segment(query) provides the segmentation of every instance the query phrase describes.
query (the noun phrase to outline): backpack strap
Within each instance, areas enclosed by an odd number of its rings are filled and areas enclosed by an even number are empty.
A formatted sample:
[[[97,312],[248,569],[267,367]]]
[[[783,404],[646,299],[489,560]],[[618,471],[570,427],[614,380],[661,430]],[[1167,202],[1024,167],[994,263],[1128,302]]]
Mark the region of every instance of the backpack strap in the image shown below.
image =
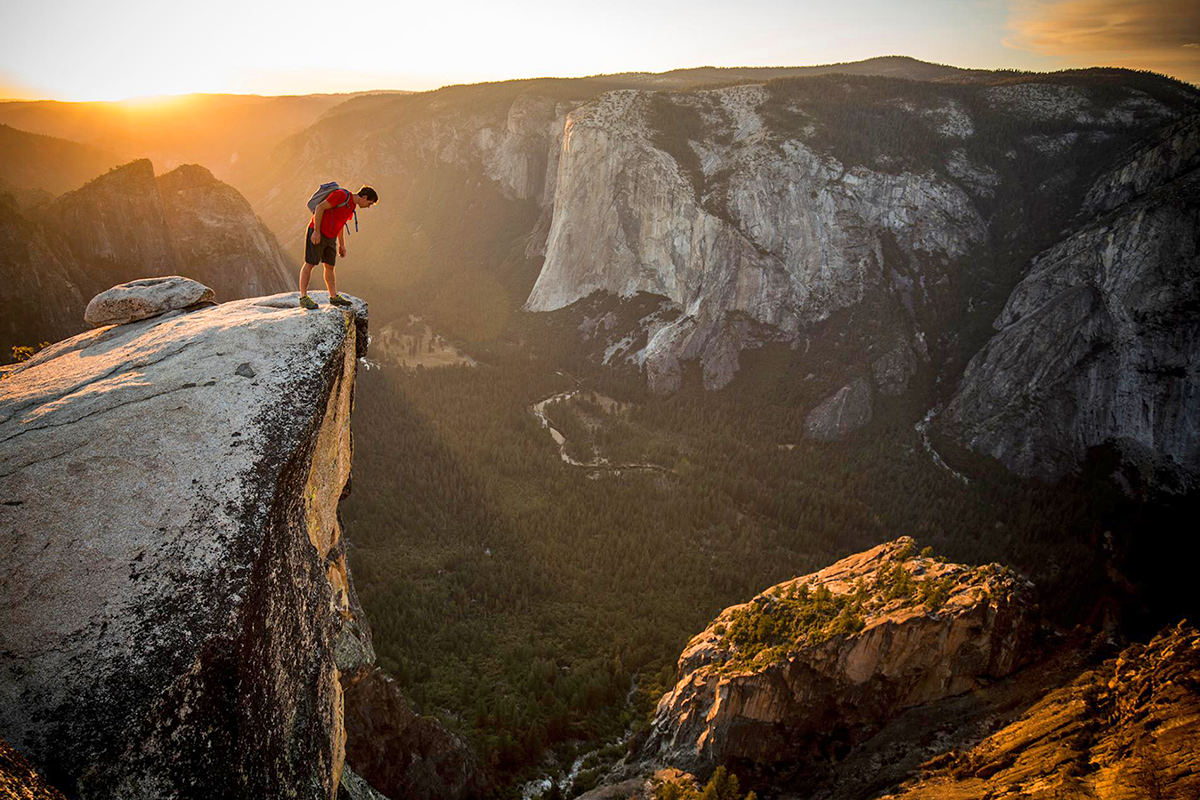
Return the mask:
[[[337,208],[345,207],[349,205],[353,205],[353,199],[354,195],[347,189],[343,187],[338,187],[347,192],[347,197],[346,201],[338,205]],[[357,209],[355,206],[353,214],[355,225],[355,232],[358,232]],[[348,224],[349,220],[342,226],[348,233]]]

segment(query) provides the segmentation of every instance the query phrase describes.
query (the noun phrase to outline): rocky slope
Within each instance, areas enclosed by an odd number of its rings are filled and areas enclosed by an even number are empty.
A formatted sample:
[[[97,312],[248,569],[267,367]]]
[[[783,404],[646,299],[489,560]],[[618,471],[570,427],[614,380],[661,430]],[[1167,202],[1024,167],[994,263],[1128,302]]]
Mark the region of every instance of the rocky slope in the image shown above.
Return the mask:
[[[723,763],[740,772],[788,779],[804,772],[806,761],[819,763],[840,757],[907,709],[968,691],[1015,671],[1031,654],[1029,645],[1039,624],[1029,582],[998,566],[967,568],[916,554],[912,539],[903,538],[847,558],[819,572],[780,584],[742,605],[728,608],[686,647],[679,660],[680,680],[661,700],[642,757],[705,774]]]
[[[56,340],[83,329],[82,312],[88,300],[95,292],[94,282],[86,271],[74,258],[65,242],[25,216],[28,212],[17,205],[10,196],[0,195],[0,245],[6,257],[0,261],[0,302],[5,308],[0,317],[0,361],[6,361],[12,346],[30,346]]]
[[[113,170],[77,190],[57,198],[45,211],[46,227],[66,240],[75,258],[93,272],[105,275],[104,287],[135,277],[182,274],[212,286],[220,300],[257,295],[268,290],[281,290],[291,283],[293,270],[274,239],[258,219],[247,201],[233,188],[216,180],[205,168],[189,164],[156,178],[150,161],[143,159]]]
[[[167,227],[162,200],[150,160],[142,159],[111,170],[81,187],[57,198],[37,215],[47,228],[65,241],[75,259],[105,288],[130,278],[177,274],[177,261]],[[203,283],[203,276],[194,276]]]
[[[174,249],[177,267],[194,273],[193,277],[212,287],[220,299],[258,296],[275,292],[292,285],[302,259],[298,253],[292,259],[284,254],[278,242],[257,216],[245,198],[231,186],[216,180],[208,170],[198,165],[184,165],[155,179],[162,202],[164,220]]]
[[[356,609],[337,511],[351,468],[350,414],[357,358],[365,349],[365,306],[305,313],[286,295],[233,302],[95,330],[53,345],[0,380],[0,582],[0,734],[70,795],[80,797],[332,797],[344,764],[343,684],[367,669],[371,643]]]
[[[7,309],[0,327],[0,350],[6,357],[9,346],[57,340],[80,331],[83,305],[91,296],[115,284],[140,277],[181,274],[215,288],[219,301],[285,290],[294,280],[292,265],[243,197],[201,167],[188,165],[156,178],[149,160],[139,160],[113,170],[37,209],[6,205],[0,232],[8,257],[0,265],[0,300]]]
[[[925,764],[920,775],[886,797],[892,800],[954,800],[983,797],[1043,799],[1069,797],[1133,800],[1168,798],[1179,800],[1200,796],[1200,634],[1191,626],[1181,624],[1160,634],[1146,645],[1136,645],[1046,695],[1022,715],[972,746],[947,753]]]
[[[941,432],[1023,474],[1053,479],[1079,467],[1092,448],[1108,445],[1117,447],[1143,482],[1177,492],[1195,489],[1200,472],[1200,228],[1200,116],[1193,116],[1095,182],[1087,194],[1084,213],[1095,218],[1069,237],[1035,257],[995,323],[997,333],[971,361],[954,396],[936,423]]]

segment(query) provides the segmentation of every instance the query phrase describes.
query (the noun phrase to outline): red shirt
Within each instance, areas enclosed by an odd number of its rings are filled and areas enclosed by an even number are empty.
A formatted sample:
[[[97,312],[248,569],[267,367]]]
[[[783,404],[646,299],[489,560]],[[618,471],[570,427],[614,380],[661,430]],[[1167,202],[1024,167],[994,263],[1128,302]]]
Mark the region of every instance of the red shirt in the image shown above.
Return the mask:
[[[336,238],[341,229],[353,216],[357,206],[352,201],[347,203],[350,198],[350,193],[345,189],[338,189],[328,195],[326,201],[333,207],[325,210],[321,220],[321,234],[327,238]],[[310,230],[314,227],[315,213],[309,224]]]

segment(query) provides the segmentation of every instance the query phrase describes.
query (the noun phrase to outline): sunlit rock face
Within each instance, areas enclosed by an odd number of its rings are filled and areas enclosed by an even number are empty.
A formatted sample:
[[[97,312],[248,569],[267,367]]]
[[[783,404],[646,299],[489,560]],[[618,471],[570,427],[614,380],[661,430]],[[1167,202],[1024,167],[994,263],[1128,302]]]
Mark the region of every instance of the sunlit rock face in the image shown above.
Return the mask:
[[[1066,685],[1044,694],[1017,718],[975,743],[937,759],[898,789],[880,796],[889,800],[972,800],[985,796],[1002,800],[1047,800],[1064,797],[1096,797],[1111,800],[1143,800],[1147,798],[1190,798],[1200,796],[1200,691],[1196,679],[1200,672],[1200,634],[1193,626],[1182,623],[1162,632],[1147,644],[1131,646],[1118,656],[1080,674]]]
[[[65,791],[80,798],[332,797],[344,761],[342,683],[364,672],[373,652],[353,595],[337,511],[351,468],[350,415],[357,358],[366,348],[366,306],[305,312],[292,294],[229,303],[91,331],[47,348],[0,380],[0,734]]]
[[[0,794],[7,798],[16,798],[20,800],[65,800],[63,794],[45,782],[42,776],[16,751],[0,738]]]
[[[1029,644],[1039,624],[1031,584],[1010,570],[993,565],[971,568],[917,555],[911,539],[903,538],[840,561],[818,572],[777,585],[745,604],[724,610],[679,656],[679,683],[661,699],[642,757],[704,774],[722,763],[755,774],[794,771],[808,761],[826,761],[865,739],[904,710],[977,688],[990,680],[1013,673],[1031,654]],[[811,625],[788,622],[803,618],[818,619]]]
[[[1200,183],[1200,118],[1195,116],[1099,179],[1087,194],[1086,206],[1097,218],[1035,258],[995,322],[996,334],[970,362],[956,394],[937,421],[938,430],[1024,474],[1052,479],[1079,467],[1091,448],[1107,444],[1118,449],[1143,483],[1173,492],[1194,489],[1200,476]]]
[[[769,96],[764,86],[751,86],[666,98],[639,91],[612,92],[571,114],[566,124],[544,266],[525,306],[534,311],[556,310],[601,289],[627,298],[640,291],[665,296],[682,308],[684,315],[652,335],[643,359],[652,386],[667,390],[675,388],[675,361],[700,359],[708,388],[725,385],[737,369],[737,359],[728,357],[727,327],[738,314],[790,334],[858,302],[895,281],[884,250],[897,246],[912,257],[910,267],[931,281],[985,238],[985,224],[965,190],[935,173],[885,172],[844,164],[810,146],[797,131],[781,131],[760,113]],[[698,123],[680,130],[663,130],[668,114],[693,115]]]

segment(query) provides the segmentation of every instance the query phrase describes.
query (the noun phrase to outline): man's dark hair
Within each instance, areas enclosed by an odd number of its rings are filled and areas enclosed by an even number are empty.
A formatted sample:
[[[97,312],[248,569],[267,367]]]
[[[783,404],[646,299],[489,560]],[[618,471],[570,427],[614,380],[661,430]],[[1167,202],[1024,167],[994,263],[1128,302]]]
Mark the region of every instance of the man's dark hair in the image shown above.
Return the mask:
[[[378,194],[375,189],[369,186],[363,186],[357,193],[357,195],[366,199],[372,202],[378,202]]]

